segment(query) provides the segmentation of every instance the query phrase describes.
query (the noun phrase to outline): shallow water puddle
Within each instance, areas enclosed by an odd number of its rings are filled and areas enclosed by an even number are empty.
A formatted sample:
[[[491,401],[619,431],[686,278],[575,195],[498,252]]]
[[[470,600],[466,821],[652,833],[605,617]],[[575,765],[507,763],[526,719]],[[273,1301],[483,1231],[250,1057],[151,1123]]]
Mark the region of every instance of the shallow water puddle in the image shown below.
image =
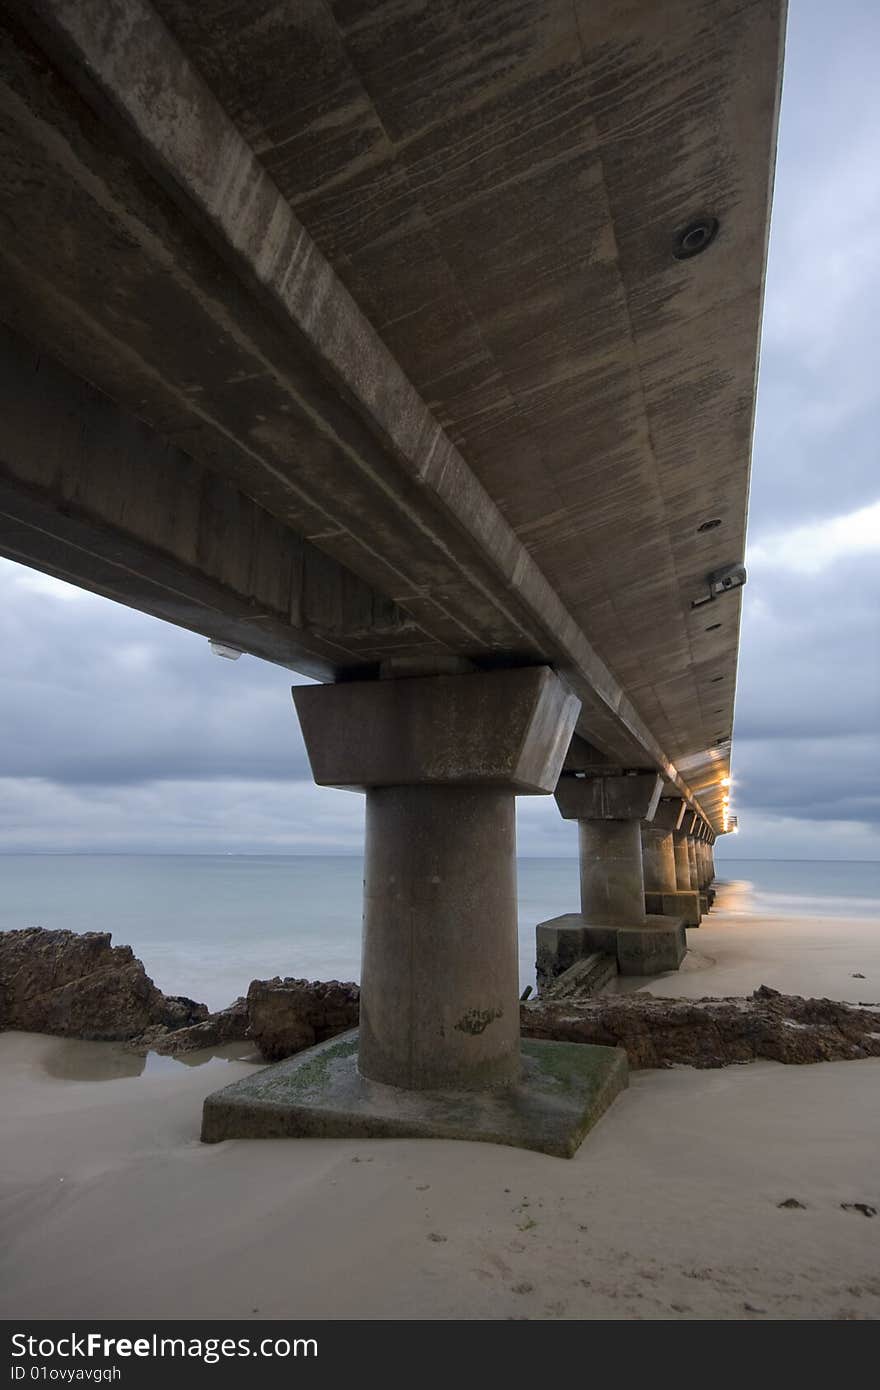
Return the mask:
[[[52,1078],[84,1082],[96,1082],[170,1073],[181,1068],[213,1067],[219,1070],[234,1062],[246,1062],[265,1065],[247,1044],[227,1044],[212,1050],[207,1049],[171,1057],[150,1050],[145,1056],[129,1051],[120,1043],[59,1039],[57,1045],[48,1051],[42,1059],[42,1069]]]

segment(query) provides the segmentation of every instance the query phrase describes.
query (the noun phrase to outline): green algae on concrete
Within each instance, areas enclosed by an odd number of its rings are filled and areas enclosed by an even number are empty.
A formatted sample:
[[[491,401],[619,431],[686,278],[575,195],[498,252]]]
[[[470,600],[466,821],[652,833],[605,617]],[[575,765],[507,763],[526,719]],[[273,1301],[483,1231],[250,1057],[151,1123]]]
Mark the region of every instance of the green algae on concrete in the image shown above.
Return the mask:
[[[316,1046],[244,1078],[206,1097],[201,1138],[208,1143],[234,1138],[332,1137],[345,1138],[427,1137],[482,1141],[511,1145],[571,1158],[592,1126],[627,1084],[627,1062],[624,1050],[578,1043],[523,1040],[521,1079],[514,1085],[479,1091],[411,1091],[370,1081],[357,1072],[357,1032],[352,1032]]]

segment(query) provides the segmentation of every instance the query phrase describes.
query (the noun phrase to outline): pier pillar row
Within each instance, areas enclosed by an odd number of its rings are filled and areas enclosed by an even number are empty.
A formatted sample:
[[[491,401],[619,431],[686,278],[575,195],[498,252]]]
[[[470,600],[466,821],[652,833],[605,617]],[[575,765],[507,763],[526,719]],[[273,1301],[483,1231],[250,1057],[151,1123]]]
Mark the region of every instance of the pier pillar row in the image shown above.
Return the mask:
[[[645,887],[647,913],[681,918],[687,927],[698,927],[701,919],[701,907],[698,890],[691,889],[689,864],[686,864],[687,849],[683,828],[688,809],[684,799],[676,797],[664,797],[660,802],[652,822],[643,824],[641,830],[645,871]]]
[[[686,840],[690,877],[690,890],[699,892],[699,873],[697,859],[697,852],[696,843],[692,831],[687,831]]]
[[[549,793],[556,785],[581,704],[549,667],[294,687],[293,695],[316,783],[366,792],[366,832],[360,1025],[357,1069],[363,1078],[414,1091],[448,1088],[476,1090],[517,1082],[520,1069],[519,991],[515,846],[515,795]]]
[[[654,772],[583,772],[571,767],[571,757],[556,789],[556,802],[563,818],[578,821],[581,910],[540,923],[535,931],[538,985],[546,989],[554,979],[581,961],[590,973],[591,987],[599,988],[606,980],[608,962],[623,974],[650,974],[678,968],[687,947],[682,923],[646,913],[640,823],[653,817],[662,788],[662,779]]]
[[[676,885],[677,891],[693,891],[687,839],[687,832],[683,823],[673,831],[673,841],[675,864]],[[683,805],[683,810],[688,809]]]

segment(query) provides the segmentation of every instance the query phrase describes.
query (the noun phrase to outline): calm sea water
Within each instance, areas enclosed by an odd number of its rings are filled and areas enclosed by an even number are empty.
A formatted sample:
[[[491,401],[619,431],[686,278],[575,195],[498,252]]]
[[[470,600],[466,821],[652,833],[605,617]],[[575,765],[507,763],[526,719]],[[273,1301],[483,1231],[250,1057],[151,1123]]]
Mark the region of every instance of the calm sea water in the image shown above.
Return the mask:
[[[217,1009],[245,991],[251,979],[276,975],[351,980],[359,979],[362,861],[355,857],[207,856],[96,856],[0,855],[0,930],[38,925],[54,929],[111,931],[115,944],[130,944],[164,992],[188,994]],[[761,913],[880,917],[880,863],[725,860],[718,868],[719,878],[734,879],[744,885],[737,899]],[[535,923],[578,907],[578,868],[575,859],[523,859],[518,862],[520,967],[523,986],[533,981]]]

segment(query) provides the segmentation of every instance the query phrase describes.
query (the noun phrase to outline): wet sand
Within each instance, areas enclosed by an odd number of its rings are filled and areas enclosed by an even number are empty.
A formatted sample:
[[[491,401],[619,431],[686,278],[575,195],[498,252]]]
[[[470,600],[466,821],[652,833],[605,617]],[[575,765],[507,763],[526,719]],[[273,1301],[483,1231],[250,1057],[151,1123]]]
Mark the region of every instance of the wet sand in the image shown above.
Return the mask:
[[[686,1069],[639,1073],[570,1162],[490,1145],[413,1141],[239,1141],[204,1147],[197,1141],[202,1096],[247,1071],[248,1062],[219,1057],[202,1066],[151,1057],[144,1068],[117,1047],[9,1033],[0,1035],[0,1097],[4,1122],[0,1207],[0,1316],[8,1318],[410,1318],[875,1318],[880,1316],[880,1220],[842,1209],[843,1202],[880,1206],[880,1059],[794,1068],[767,1062],[709,1072]],[[649,983],[654,992],[680,996],[747,992],[759,984],[850,1000],[880,1000],[880,933],[877,922],[755,919],[739,911],[732,895],[690,939],[692,953],[683,972]],[[792,1197],[805,1209],[779,1207]]]

